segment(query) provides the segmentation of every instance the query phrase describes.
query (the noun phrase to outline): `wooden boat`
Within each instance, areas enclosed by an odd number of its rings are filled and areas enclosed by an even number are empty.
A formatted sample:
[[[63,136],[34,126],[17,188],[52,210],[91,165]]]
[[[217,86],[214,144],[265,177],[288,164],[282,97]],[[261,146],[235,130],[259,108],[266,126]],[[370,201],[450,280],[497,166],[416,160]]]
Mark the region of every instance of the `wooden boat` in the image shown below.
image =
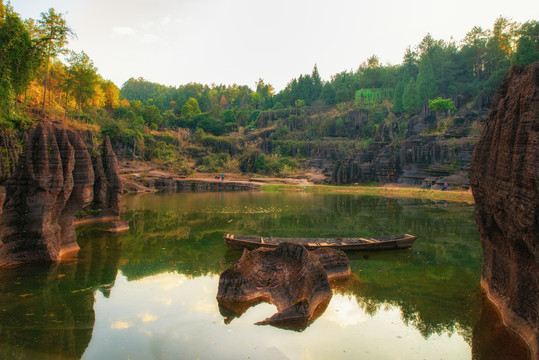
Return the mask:
[[[410,248],[417,237],[409,234],[372,237],[344,238],[290,238],[268,237],[238,235],[230,234],[226,234],[223,239],[228,247],[234,249],[247,249],[252,250],[260,247],[275,248],[280,244],[284,242],[289,242],[299,244],[305,246],[308,250],[312,250],[325,247],[343,250],[344,251],[367,251],[386,250],[403,249]]]

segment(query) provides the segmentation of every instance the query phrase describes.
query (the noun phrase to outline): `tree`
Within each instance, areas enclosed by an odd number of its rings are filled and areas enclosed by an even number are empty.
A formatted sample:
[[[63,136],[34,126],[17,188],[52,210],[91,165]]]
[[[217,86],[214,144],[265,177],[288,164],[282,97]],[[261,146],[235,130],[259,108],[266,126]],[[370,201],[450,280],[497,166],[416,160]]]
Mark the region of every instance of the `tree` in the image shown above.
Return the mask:
[[[201,113],[198,102],[195,98],[189,98],[183,106],[181,110],[181,115],[185,117],[190,117]]]
[[[412,77],[405,87],[403,96],[402,100],[404,111],[409,112],[407,113],[419,111],[421,108],[422,101],[419,95],[416,84]]]
[[[418,65],[419,61],[418,59],[418,55],[416,52],[412,51],[410,47],[408,47],[403,58],[403,66],[406,70],[410,76],[414,76],[417,74],[418,70]]]
[[[472,51],[473,55],[472,73],[475,78],[479,80],[481,79],[484,68],[486,52],[486,46],[488,38],[488,34],[480,27],[474,26],[471,31],[467,33],[465,39],[463,40],[464,46],[468,48]]]
[[[73,36],[73,33],[66,23],[65,19],[52,8],[46,13],[41,13],[41,18],[38,22],[38,29],[40,34],[40,38],[36,45],[42,48],[45,60],[45,74],[43,100],[43,112],[45,112],[46,104],[46,96],[48,84],[50,59],[65,51],[64,47],[67,42],[69,36]]]
[[[262,99],[261,95],[257,92],[255,92],[251,94],[251,104],[252,104],[254,108],[258,108],[258,105],[261,103]]]
[[[105,107],[109,110],[113,110],[119,107],[120,105],[120,91],[118,88],[112,81],[109,80],[102,84],[102,85],[105,95]]]
[[[0,111],[9,113],[14,107],[15,99],[15,95],[22,92],[28,85],[35,71],[39,64],[39,57],[34,48],[30,34],[19,17],[10,6],[4,7],[1,1],[0,3],[0,42]]]
[[[518,32],[520,36],[517,43],[517,49],[514,55],[513,62],[519,65],[525,65],[539,60],[539,21],[529,21],[523,24]]]
[[[427,99],[434,97],[436,92],[436,82],[434,74],[430,60],[428,56],[424,56],[421,60],[419,66],[419,72],[417,78],[417,84],[418,94],[421,101],[422,102]]]
[[[399,81],[395,89],[393,107],[393,112],[397,113],[401,113],[404,109],[403,102],[403,97],[405,90],[406,85],[407,85],[411,78],[408,72],[409,71],[405,71],[404,70],[402,79]]]
[[[521,37],[517,44],[517,50],[514,57],[514,63],[518,65],[526,65],[534,62],[539,61],[539,50],[534,42],[530,39],[526,37]]]
[[[455,111],[456,109],[455,105],[451,99],[443,99],[440,97],[437,98],[433,100],[428,100],[429,107],[431,110],[436,112],[443,111]]]
[[[321,97],[321,93],[323,88],[322,81],[317,68],[317,65],[315,64],[311,75],[313,86],[312,85],[311,97],[311,101],[313,102],[317,100]]]
[[[320,98],[328,105],[334,105],[336,102],[336,95],[335,90],[330,82],[326,82],[323,87],[321,93]]]
[[[82,111],[82,106],[94,95],[96,90],[95,87],[98,77],[96,67],[94,67],[93,62],[83,50],[81,53],[72,52],[68,60],[69,65],[68,70],[69,75],[67,81],[72,94],[76,97],[79,113],[79,118]]]

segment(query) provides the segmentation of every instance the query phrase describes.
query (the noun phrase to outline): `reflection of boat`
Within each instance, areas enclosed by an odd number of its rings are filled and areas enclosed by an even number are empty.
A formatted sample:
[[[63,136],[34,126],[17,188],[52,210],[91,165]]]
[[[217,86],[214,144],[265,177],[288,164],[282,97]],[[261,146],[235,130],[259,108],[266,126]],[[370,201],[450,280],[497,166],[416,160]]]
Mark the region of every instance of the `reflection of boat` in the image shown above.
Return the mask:
[[[344,238],[290,238],[268,237],[237,235],[231,234],[225,234],[224,239],[228,247],[235,249],[241,249],[246,248],[251,250],[259,247],[276,248],[279,244],[287,242],[299,244],[304,246],[309,250],[320,248],[332,248],[347,251],[364,251],[387,250],[401,249],[410,248],[417,237],[409,234],[372,237]]]

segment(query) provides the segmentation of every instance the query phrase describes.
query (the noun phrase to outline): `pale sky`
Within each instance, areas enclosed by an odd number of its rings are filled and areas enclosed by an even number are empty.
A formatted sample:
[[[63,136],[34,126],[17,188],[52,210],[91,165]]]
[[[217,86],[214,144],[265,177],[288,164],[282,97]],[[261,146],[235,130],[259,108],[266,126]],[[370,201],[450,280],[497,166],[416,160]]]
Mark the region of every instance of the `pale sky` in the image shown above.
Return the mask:
[[[102,76],[115,82],[119,87],[131,77],[143,77],[147,80],[167,85],[177,86],[191,82],[247,85],[253,88],[260,77],[280,91],[293,78],[312,71],[313,65],[317,64],[321,77],[326,80],[336,73],[346,70],[355,70],[369,57],[375,53],[383,63],[399,64],[408,45],[415,47],[429,31],[435,39],[461,40],[474,25],[490,29],[499,14],[519,22],[539,18],[539,2],[535,0],[492,0],[488,1],[460,0],[445,1],[429,0],[325,0],[93,0],[11,0],[12,5],[22,18],[37,18],[51,7],[64,14],[70,26],[78,36],[68,46],[75,51],[84,50],[91,58]]]

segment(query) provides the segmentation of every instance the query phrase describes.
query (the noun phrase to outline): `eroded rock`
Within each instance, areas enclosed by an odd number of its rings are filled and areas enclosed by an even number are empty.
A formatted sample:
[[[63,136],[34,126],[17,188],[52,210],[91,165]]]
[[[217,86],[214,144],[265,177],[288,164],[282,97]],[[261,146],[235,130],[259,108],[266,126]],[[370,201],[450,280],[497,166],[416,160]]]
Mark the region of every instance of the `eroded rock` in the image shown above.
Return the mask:
[[[483,258],[481,283],[490,297],[500,308],[504,322],[521,334],[530,345],[534,360],[539,358],[539,165],[539,62],[525,67],[514,66],[504,78],[494,98],[492,107],[479,142],[474,152],[470,174],[470,178],[476,206],[476,219],[481,236]]]
[[[324,311],[332,296],[329,279],[347,276],[351,274],[349,261],[345,253],[339,250],[329,249],[321,249],[309,252],[302,246],[285,242],[275,249],[257,249],[249,252],[245,250],[241,258],[233,265],[222,273],[220,277],[217,298],[221,311],[227,323],[236,317],[240,316],[250,307],[262,302],[268,302],[274,304],[277,308],[278,312],[272,316],[256,324],[261,325],[271,325],[284,328],[302,331]]]
[[[65,252],[78,250],[73,220],[76,211],[89,207],[93,200],[94,172],[89,150],[77,132],[48,122],[42,122],[32,128],[25,136],[25,148],[19,157],[9,162],[18,164],[13,173],[3,183],[6,192],[0,191],[0,203],[3,203],[0,219],[0,266],[31,261],[58,261]],[[112,213],[119,214],[119,198],[121,194],[121,182],[118,190],[119,177],[117,170],[114,178],[115,157],[105,150],[105,156],[109,165],[107,191],[111,197],[108,210]]]

